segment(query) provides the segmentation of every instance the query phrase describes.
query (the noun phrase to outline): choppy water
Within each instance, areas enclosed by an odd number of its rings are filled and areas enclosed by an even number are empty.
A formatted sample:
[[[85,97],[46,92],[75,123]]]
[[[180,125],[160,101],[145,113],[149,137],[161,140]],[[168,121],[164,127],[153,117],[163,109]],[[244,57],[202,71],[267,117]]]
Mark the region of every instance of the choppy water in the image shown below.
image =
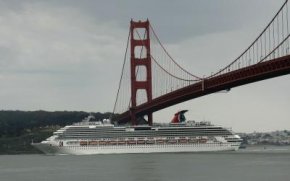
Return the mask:
[[[155,181],[249,181],[286,181],[290,180],[290,147],[254,147],[234,152],[212,153],[174,153],[170,154],[166,153],[158,154],[130,154],[108,155],[76,156],[56,156],[34,155],[4,155],[0,156],[0,181],[96,181]]]

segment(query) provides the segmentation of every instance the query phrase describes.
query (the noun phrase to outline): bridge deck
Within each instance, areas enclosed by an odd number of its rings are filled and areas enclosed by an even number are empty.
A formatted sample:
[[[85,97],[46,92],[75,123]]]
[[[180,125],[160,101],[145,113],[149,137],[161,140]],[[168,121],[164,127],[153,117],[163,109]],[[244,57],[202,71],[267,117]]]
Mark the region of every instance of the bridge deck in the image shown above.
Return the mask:
[[[151,102],[145,103],[138,106],[133,110],[132,110],[135,114],[138,117],[160,110],[182,102],[196,98],[213,93],[220,91],[247,84],[259,81],[266,79],[272,78],[290,73],[290,55],[289,55],[267,61],[243,68],[214,77],[206,79],[197,83],[191,85],[175,91],[171,92],[152,100]],[[130,110],[119,115],[118,118],[119,123],[128,122],[130,119]]]

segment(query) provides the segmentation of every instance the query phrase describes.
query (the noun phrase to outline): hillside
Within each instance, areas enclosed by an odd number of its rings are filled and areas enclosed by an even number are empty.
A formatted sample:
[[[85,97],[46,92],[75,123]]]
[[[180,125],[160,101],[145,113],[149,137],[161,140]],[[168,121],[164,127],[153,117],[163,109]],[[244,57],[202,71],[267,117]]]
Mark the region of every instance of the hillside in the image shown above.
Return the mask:
[[[48,112],[46,111],[0,111],[0,154],[8,154],[31,153],[40,153],[29,144],[32,142],[39,142],[43,140],[52,135],[52,132],[66,125],[81,121],[84,118],[91,114],[87,112],[67,111]],[[101,120],[109,117],[111,113],[101,113],[92,113],[95,116],[96,120]]]

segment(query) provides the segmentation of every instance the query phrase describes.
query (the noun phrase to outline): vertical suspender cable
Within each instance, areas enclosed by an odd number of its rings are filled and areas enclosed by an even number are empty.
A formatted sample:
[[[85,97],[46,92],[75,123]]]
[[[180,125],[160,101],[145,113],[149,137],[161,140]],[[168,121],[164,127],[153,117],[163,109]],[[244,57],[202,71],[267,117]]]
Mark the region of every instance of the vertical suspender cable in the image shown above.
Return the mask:
[[[288,19],[288,4],[287,2],[286,9],[286,14],[287,28],[287,37],[289,34],[289,29],[288,22],[289,24]],[[287,45],[286,53],[289,54],[289,40],[288,38]]]

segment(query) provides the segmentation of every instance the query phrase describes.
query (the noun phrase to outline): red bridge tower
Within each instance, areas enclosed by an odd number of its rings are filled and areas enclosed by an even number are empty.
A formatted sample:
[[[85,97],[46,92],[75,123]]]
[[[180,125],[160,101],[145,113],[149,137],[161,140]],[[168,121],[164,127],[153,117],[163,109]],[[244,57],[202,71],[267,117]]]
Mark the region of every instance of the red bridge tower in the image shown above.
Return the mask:
[[[138,123],[136,122],[137,118],[135,112],[135,108],[137,105],[137,91],[140,90],[145,90],[147,97],[147,102],[151,102],[152,100],[152,81],[151,62],[150,45],[149,22],[148,20],[143,22],[139,21],[135,23],[132,19],[130,24],[131,44],[131,59],[130,57],[131,63],[131,107],[130,111],[131,117],[131,121],[132,125],[136,125]],[[141,66],[145,67],[146,71],[146,80],[137,80],[136,75],[139,66]],[[136,48],[141,48],[141,50],[146,51],[146,56],[144,57],[136,57]],[[150,113],[146,116],[148,116],[148,123],[151,127],[152,123],[152,113]],[[138,35],[136,30],[140,30],[145,33],[144,39],[140,39],[142,35]]]

